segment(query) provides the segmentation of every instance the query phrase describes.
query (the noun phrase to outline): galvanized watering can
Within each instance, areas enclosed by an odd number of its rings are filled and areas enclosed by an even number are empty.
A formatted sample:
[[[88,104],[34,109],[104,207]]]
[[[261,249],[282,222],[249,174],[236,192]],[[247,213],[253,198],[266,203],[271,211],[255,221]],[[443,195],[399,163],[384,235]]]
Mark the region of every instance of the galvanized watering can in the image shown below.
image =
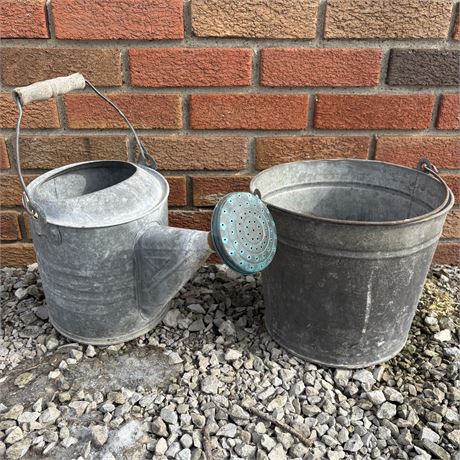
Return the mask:
[[[214,250],[229,267],[242,273],[253,273],[266,269],[276,252],[276,232],[273,220],[267,208],[258,197],[250,193],[234,193],[223,197],[213,212],[211,232],[168,227],[168,184],[165,178],[155,170],[155,163],[140,141],[135,131],[123,113],[79,73],[14,89],[19,114],[16,132],[16,160],[20,182],[24,189],[23,204],[30,216],[31,229],[51,322],[60,333],[78,342],[94,344],[109,344],[127,341],[143,334],[154,327],[167,311],[169,301]],[[43,174],[26,186],[21,172],[19,139],[23,105],[66,93],[89,87],[113,107],[125,121],[134,135],[140,154],[139,163],[120,161],[90,161],[68,165]]]

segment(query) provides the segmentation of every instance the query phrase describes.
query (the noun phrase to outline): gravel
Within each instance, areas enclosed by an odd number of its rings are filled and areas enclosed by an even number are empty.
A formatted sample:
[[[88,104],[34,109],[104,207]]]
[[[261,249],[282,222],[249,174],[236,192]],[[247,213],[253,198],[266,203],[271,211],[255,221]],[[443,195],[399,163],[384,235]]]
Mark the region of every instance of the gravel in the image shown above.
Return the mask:
[[[399,355],[385,364],[361,370],[326,369],[290,356],[270,338],[263,325],[263,306],[260,277],[241,276],[220,266],[206,266],[178,293],[162,323],[153,331],[129,343],[105,347],[85,346],[70,342],[58,334],[50,324],[36,264],[26,270],[7,268],[1,270],[0,377],[0,458],[119,459],[157,459],[204,460],[206,455],[213,459],[252,459],[259,460],[300,459],[427,459],[460,460],[460,340],[458,309],[460,269],[437,265],[430,272],[406,346]]]

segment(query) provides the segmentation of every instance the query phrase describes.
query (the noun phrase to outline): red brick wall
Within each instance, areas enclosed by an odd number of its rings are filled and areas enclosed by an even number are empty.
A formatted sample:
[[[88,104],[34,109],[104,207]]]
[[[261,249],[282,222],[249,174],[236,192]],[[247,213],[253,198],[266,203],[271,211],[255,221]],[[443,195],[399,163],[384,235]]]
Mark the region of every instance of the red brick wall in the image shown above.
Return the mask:
[[[171,184],[171,224],[198,228],[208,228],[211,208],[222,193],[246,188],[252,174],[277,163],[312,158],[370,158],[414,166],[421,155],[432,159],[457,191],[460,166],[459,25],[457,0],[272,0],[264,2],[245,0],[23,0],[0,0],[1,63],[0,126],[2,264],[20,264],[32,261],[34,256],[24,212],[20,205],[21,191],[16,177],[12,145],[16,111],[10,95],[14,87],[78,71],[114,98],[133,122]],[[32,104],[25,109],[22,149],[27,180],[48,169],[84,159],[124,159],[135,143],[117,116],[88,90],[52,100]],[[436,260],[458,264],[460,241],[460,211],[458,204],[450,214]]]

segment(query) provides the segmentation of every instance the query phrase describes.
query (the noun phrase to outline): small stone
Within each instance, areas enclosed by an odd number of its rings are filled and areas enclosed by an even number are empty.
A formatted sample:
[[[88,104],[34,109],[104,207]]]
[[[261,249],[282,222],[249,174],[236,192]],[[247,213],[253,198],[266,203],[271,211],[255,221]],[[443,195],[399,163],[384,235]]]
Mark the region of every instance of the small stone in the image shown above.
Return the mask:
[[[164,455],[166,452],[168,448],[167,442],[165,438],[160,438],[157,443],[155,447],[155,453],[159,456]]]
[[[187,308],[188,310],[194,313],[201,314],[205,314],[206,312],[204,308],[201,305],[197,304],[191,304],[187,306]]]
[[[193,443],[193,441],[192,436],[191,436],[187,433],[180,438],[180,442],[184,448],[188,448],[192,447]]]
[[[268,452],[270,452],[277,444],[275,440],[273,438],[266,434],[263,434],[260,441],[261,446]]]
[[[232,423],[227,423],[229,424],[224,425],[217,431],[216,436],[221,436],[225,437],[234,438],[236,435],[237,430],[237,426],[236,425]]]
[[[83,357],[83,352],[79,350],[75,349],[72,349],[70,353],[73,358],[78,361],[82,359]]]
[[[25,456],[28,451],[31,444],[31,440],[28,438],[26,438],[10,446],[6,451],[6,459],[11,460],[16,460],[21,458]]]
[[[17,419],[18,423],[28,423],[36,421],[39,418],[40,414],[39,412],[22,412]]]
[[[277,396],[272,400],[270,402],[268,405],[267,409],[271,412],[276,409],[280,409],[280,408],[284,407],[287,401],[288,397],[286,393],[284,393]]]
[[[50,407],[44,411],[40,416],[39,419],[40,423],[48,424],[52,424],[60,417],[61,413],[59,410],[54,407]]]
[[[46,348],[51,351],[57,348],[59,344],[59,342],[56,338],[52,337],[48,339],[46,343]]]
[[[34,378],[34,374],[30,372],[26,372],[21,374],[17,377],[16,378],[14,382],[15,385],[21,387],[26,385],[31,382]]]
[[[20,288],[15,291],[15,296],[18,300],[22,300],[26,298],[28,295],[28,289],[26,288]]]
[[[167,427],[165,423],[161,417],[157,417],[152,421],[151,428],[153,433],[157,435],[162,437],[166,437],[169,435]]]
[[[224,336],[232,336],[236,335],[236,330],[234,325],[232,321],[228,320],[224,321],[223,321],[219,328],[219,332]]]
[[[70,436],[62,440],[61,445],[66,448],[68,448],[73,445],[78,443],[78,439],[74,437]]]
[[[287,458],[286,453],[282,444],[277,444],[270,452],[268,455],[268,459],[271,460],[286,460]]]
[[[48,320],[49,316],[48,310],[47,308],[43,306],[40,306],[36,308],[34,312],[36,316],[40,319],[44,321]]]
[[[338,385],[342,387],[345,387],[349,381],[352,375],[352,371],[347,370],[343,369],[336,369],[334,373],[334,382]]]
[[[361,439],[358,435],[354,435],[345,443],[344,447],[343,447],[345,451],[352,452],[357,452],[363,447],[363,443]]]
[[[218,392],[219,384],[219,380],[215,377],[211,375],[212,376],[206,376],[201,382],[201,389],[204,393],[209,394],[217,394]]]
[[[240,359],[242,356],[242,352],[239,351],[234,349],[231,349],[226,352],[224,357],[226,361],[234,361]]]
[[[448,342],[452,340],[452,335],[450,330],[449,329],[445,329],[433,335],[434,339],[440,342]]]
[[[229,411],[229,415],[233,418],[236,419],[249,420],[250,416],[251,415],[240,406],[236,404],[233,404]]]
[[[367,396],[368,400],[372,402],[372,404],[377,406],[383,404],[386,400],[384,393],[380,390],[375,390],[367,393]]]
[[[163,319],[163,324],[168,327],[173,328],[177,328],[178,322],[178,320],[181,315],[181,313],[179,309],[172,309],[167,312]]]
[[[430,428],[425,426],[421,429],[420,434],[420,440],[426,440],[430,441],[434,443],[438,443],[440,439],[440,436]]]
[[[48,373],[48,377],[49,379],[54,380],[58,378],[62,375],[59,369],[54,369],[56,370],[51,371]]]
[[[460,429],[456,429],[458,430],[454,430],[447,434],[447,437],[455,446],[460,447]]]
[[[115,408],[114,404],[110,403],[106,403],[102,405],[100,409],[103,413],[110,413],[114,411],[115,409]]]
[[[179,354],[175,352],[172,352],[167,354],[168,358],[170,363],[174,365],[183,363],[183,359],[179,356]]]
[[[205,329],[205,325],[202,319],[199,319],[194,321],[189,325],[188,330],[191,332],[197,332],[201,331]]]
[[[91,427],[91,432],[92,440],[93,444],[97,447],[101,447],[107,442],[109,431],[108,427],[103,425],[95,425]]]
[[[163,407],[160,412],[160,416],[163,421],[169,424],[176,425],[177,425],[178,420],[178,416],[176,412],[172,410],[167,407]]]
[[[445,449],[433,442],[425,438],[422,442],[423,447],[437,458],[441,460],[451,460],[451,456]]]
[[[353,374],[353,379],[363,384],[373,385],[376,381],[373,375],[370,371],[363,369],[356,371]]]
[[[24,434],[20,427],[14,427],[9,433],[6,437],[4,441],[5,441],[5,444],[13,444],[23,439],[24,438]]]
[[[386,398],[390,401],[400,403],[400,404],[404,402],[404,398],[402,394],[400,392],[393,388],[389,387],[385,387],[383,391]]]
[[[93,345],[88,345],[85,351],[85,355],[90,358],[95,357],[97,353],[96,354],[96,350]]]
[[[186,448],[187,449],[183,449],[179,452],[178,453],[175,458],[179,460],[191,460],[191,453],[190,449]]]
[[[17,420],[19,416],[24,410],[24,406],[20,404],[15,404],[17,405],[12,406],[7,412],[3,414],[2,418],[7,420],[9,419],[13,420]]]
[[[80,401],[76,400],[78,401],[71,401],[73,402],[69,403],[69,407],[70,407],[75,410],[77,416],[79,416],[83,415],[89,404],[89,402],[85,401]]]
[[[202,428],[204,427],[206,422],[206,418],[202,415],[193,413],[191,416],[191,420],[194,425],[198,428]]]
[[[395,416],[397,412],[397,409],[395,405],[389,402],[386,402],[381,405],[376,414],[378,418],[383,419],[389,420]]]

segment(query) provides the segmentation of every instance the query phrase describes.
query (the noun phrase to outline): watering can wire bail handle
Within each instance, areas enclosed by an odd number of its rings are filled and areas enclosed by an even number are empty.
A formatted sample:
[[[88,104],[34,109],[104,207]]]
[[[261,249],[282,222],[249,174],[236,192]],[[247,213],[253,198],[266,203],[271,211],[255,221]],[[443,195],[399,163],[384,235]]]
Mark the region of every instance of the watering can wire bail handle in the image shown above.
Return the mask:
[[[16,152],[16,163],[20,182],[24,191],[23,200],[24,209],[35,219],[39,218],[38,213],[37,206],[33,204],[29,194],[22,174],[20,158],[19,140],[20,134],[20,128],[23,115],[23,107],[31,102],[45,100],[56,96],[65,94],[78,89],[83,89],[87,86],[90,88],[100,97],[116,110],[126,123],[131,131],[134,137],[140,153],[138,163],[156,170],[157,165],[156,162],[141,142],[134,128],[122,111],[79,73],[75,73],[65,77],[60,77],[39,82],[23,87],[18,87],[13,90],[13,94],[18,110],[18,118],[16,126],[15,148]]]

